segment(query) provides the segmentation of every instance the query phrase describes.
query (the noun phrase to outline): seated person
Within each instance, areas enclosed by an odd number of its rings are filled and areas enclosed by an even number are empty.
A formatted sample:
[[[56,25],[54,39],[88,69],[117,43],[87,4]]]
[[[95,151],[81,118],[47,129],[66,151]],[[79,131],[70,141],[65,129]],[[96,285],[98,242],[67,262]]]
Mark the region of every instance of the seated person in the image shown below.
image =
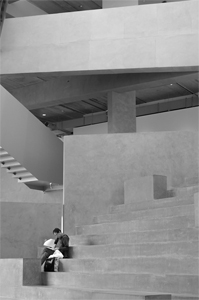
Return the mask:
[[[65,234],[61,232],[62,231],[58,228],[56,228],[53,230],[53,234],[56,236],[55,240],[54,244],[55,242],[55,250],[57,249],[63,254],[64,258],[68,257],[69,245],[69,239],[68,235]]]
[[[41,256],[41,265],[47,260],[49,256],[53,254],[56,249],[57,251],[57,249],[63,254],[64,258],[68,257],[69,242],[69,238],[66,234],[62,233],[60,229],[59,228],[55,228],[53,231],[53,233],[56,237],[55,240],[51,246],[46,246],[43,250]]]

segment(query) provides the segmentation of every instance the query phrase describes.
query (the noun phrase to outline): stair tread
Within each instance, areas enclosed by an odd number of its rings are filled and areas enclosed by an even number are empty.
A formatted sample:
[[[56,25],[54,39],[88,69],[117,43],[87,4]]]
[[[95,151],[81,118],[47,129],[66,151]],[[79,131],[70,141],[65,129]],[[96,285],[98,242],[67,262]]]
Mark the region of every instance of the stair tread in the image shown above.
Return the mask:
[[[150,231],[153,229],[159,228],[161,229],[166,228],[170,229],[175,228],[195,227],[195,223],[194,214],[189,214],[191,215],[183,216],[178,216],[161,218],[149,219],[144,219],[134,220],[119,222],[120,221],[115,222],[111,222],[98,224],[84,225],[76,226],[76,233],[79,234],[85,234],[106,233],[110,233],[114,232],[123,233],[135,231],[140,232],[149,230]]]
[[[122,222],[134,220],[139,220],[140,218],[148,220],[153,218],[154,219],[171,217],[187,215],[194,214],[194,203],[190,203],[192,204],[188,204],[181,206],[170,207],[156,208],[152,208],[145,210],[140,210],[124,212],[117,212],[106,214],[100,215],[93,218],[93,220],[94,224],[98,224],[114,222]],[[162,216],[161,217],[161,213],[166,215]]]
[[[60,287],[44,286],[23,286],[22,289],[31,290],[39,289],[40,290],[44,290],[48,289],[52,291],[55,290],[67,290],[72,291],[95,292],[104,293],[116,295],[115,294],[121,295],[140,296],[142,297],[154,295],[154,296],[165,295],[171,295],[170,293],[151,292],[147,292],[130,290],[121,290],[123,289],[114,290],[114,291],[110,289],[101,289],[83,288],[73,287],[67,288],[59,286]],[[194,300],[198,300],[197,296],[194,294],[186,293],[188,294],[181,294],[173,293],[172,292],[172,296],[177,297],[192,297],[193,299]]]
[[[185,198],[184,198],[181,196],[168,198],[145,201],[139,201],[132,203],[125,204],[125,203],[117,205],[114,205],[110,206],[110,213],[114,213],[112,212],[117,211],[124,209],[132,209],[136,207],[138,207],[139,208],[135,211],[159,208],[162,206],[162,208],[171,207],[172,207],[172,205],[178,206],[183,205],[193,204],[194,203],[194,199],[193,195],[189,195]]]
[[[154,243],[159,242],[167,241],[167,242],[171,241],[184,240],[184,241],[191,240],[199,240],[199,228],[181,228],[179,229],[165,229],[146,231],[135,232],[121,233],[98,234],[87,234],[70,236],[70,245],[84,244],[91,245],[96,244],[94,245],[107,244],[121,244],[127,241],[134,244],[142,240],[142,242],[146,242],[149,240]]]
[[[83,292],[90,293],[94,294],[92,293],[106,294],[123,296],[137,296],[136,299],[145,300],[145,296],[159,296],[161,295],[168,296],[172,294],[168,293],[152,292],[148,292],[129,290],[125,290],[119,289],[115,290],[107,289],[88,288],[68,287],[67,288],[59,286],[58,287],[46,286],[37,286],[31,287],[23,286],[22,289],[27,290],[36,290],[34,289],[43,290],[50,290],[51,292],[54,291],[55,293],[60,290],[72,291]],[[191,294],[187,294],[187,296],[192,297],[195,297],[195,295]],[[179,294],[176,294],[176,296],[179,296]],[[42,299],[44,299],[43,296]],[[133,300],[135,298],[131,299]],[[194,298],[192,299],[195,300]]]
[[[189,241],[187,242],[178,242],[146,243],[128,244],[108,245],[95,245],[91,246],[85,245],[74,246],[72,249],[72,257],[76,258],[101,257],[128,257],[153,256],[176,257],[198,257],[198,241]]]

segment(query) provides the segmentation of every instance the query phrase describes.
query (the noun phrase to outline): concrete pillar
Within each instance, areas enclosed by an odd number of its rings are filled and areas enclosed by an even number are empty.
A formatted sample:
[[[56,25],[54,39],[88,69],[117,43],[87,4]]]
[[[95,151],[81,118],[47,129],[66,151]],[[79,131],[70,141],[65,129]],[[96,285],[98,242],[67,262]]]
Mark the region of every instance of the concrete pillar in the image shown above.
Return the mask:
[[[107,8],[120,7],[129,6],[138,5],[138,0],[102,0],[102,8]]]
[[[113,92],[109,92],[108,95],[108,133],[123,133],[136,132],[136,92],[134,91],[132,92],[121,93]]]

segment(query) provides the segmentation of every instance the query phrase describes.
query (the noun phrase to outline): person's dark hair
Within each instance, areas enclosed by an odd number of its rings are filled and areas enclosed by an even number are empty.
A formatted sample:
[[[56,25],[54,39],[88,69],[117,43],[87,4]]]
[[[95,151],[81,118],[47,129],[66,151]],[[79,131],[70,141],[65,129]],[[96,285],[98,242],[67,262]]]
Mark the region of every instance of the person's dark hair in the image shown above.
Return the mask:
[[[56,233],[57,234],[61,232],[62,231],[58,228],[56,228],[53,230],[53,234]]]

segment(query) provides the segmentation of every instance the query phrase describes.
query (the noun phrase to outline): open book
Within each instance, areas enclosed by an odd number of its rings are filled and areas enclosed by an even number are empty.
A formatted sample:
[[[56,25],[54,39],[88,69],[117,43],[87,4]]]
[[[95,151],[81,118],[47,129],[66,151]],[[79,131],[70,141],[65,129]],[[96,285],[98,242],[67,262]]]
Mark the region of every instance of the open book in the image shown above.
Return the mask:
[[[47,248],[52,249],[50,250],[54,250],[55,246],[54,242],[56,241],[54,239],[50,239],[44,242],[46,243],[42,244]]]

